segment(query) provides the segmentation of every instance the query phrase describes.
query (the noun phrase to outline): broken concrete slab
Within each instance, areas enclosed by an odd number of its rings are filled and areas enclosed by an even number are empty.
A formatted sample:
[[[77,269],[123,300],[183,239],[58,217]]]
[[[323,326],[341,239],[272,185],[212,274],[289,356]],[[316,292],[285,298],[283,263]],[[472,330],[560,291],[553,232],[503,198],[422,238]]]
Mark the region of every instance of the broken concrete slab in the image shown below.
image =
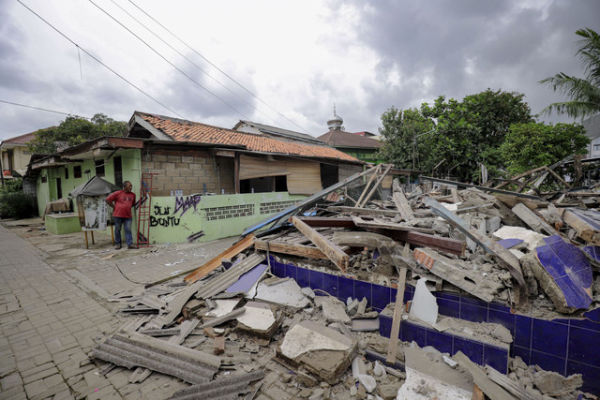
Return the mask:
[[[206,316],[213,317],[220,317],[224,315],[228,314],[233,311],[235,307],[240,303],[240,299],[224,299],[222,300],[215,300],[214,302],[216,306],[215,308],[206,313]]]
[[[316,305],[322,308],[324,317],[327,321],[347,323],[350,322],[350,319],[346,313],[344,303],[336,298],[329,296],[318,296],[314,299]]]
[[[420,278],[417,282],[409,314],[412,317],[423,321],[433,326],[436,324],[438,313],[438,307],[436,299],[429,291],[426,286],[427,278]]]
[[[357,350],[357,341],[347,337],[335,330],[326,327],[315,322],[306,320],[295,325],[288,330],[279,348],[279,354],[292,363],[302,366],[312,373],[319,376],[330,384],[336,383],[341,375],[349,366]]]
[[[537,262],[531,258],[524,257],[523,262],[528,264],[545,293],[548,295],[559,312],[571,313],[578,309],[587,309],[592,301],[591,287],[593,282],[592,270],[588,260],[585,255],[578,247],[566,242],[559,236],[552,236],[544,239],[545,245],[536,248]]]
[[[406,381],[398,391],[397,399],[406,400],[423,400],[436,398],[440,400],[460,399],[461,400],[470,400],[472,395],[473,382],[469,374],[465,373],[460,370],[451,368],[443,360],[442,354],[430,347],[426,347],[422,349],[414,345],[405,349],[406,373]]]
[[[351,330],[354,331],[364,332],[371,331],[379,331],[380,323],[379,318],[353,318],[351,324]]]
[[[495,294],[504,288],[503,282],[493,275],[489,274],[485,274],[481,271],[474,270],[470,265],[467,265],[460,260],[451,259],[440,254],[431,249],[421,248],[416,248],[413,253],[415,259],[419,265],[421,265],[432,273],[473,295],[487,302],[491,302]]]
[[[271,306],[265,303],[253,301],[255,302],[248,302],[245,306],[246,312],[237,318],[238,323],[238,328],[258,335],[262,337],[270,338],[278,328],[280,320]]]
[[[292,279],[283,279],[273,283],[269,284],[262,281],[257,287],[257,293],[254,299],[296,308],[304,308],[310,304],[310,300],[303,294],[299,285]]]
[[[534,385],[545,395],[557,397],[565,396],[581,387],[583,383],[582,374],[574,374],[568,377],[565,377],[553,371],[539,371],[534,374],[533,381]]]

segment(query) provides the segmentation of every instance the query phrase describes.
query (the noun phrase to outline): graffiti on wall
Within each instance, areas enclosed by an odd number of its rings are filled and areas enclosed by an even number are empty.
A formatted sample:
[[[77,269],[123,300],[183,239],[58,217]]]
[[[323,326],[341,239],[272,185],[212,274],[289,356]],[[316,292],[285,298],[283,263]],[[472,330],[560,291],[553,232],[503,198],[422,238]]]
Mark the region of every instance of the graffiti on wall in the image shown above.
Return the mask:
[[[197,206],[201,200],[202,195],[196,194],[195,195],[183,196],[177,196],[175,199],[175,207],[174,214],[181,211],[179,217],[182,217],[189,209],[193,208],[195,213],[197,210]]]
[[[160,226],[164,227],[177,226],[180,224],[180,218],[171,215],[171,206],[165,206],[153,205],[153,215],[150,216],[150,226],[153,227]]]

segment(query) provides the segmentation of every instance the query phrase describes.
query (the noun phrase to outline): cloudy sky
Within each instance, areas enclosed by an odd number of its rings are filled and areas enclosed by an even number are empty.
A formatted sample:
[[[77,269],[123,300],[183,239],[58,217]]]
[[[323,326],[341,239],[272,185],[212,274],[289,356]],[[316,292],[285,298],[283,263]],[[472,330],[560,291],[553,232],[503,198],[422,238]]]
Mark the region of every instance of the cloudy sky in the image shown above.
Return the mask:
[[[459,98],[490,88],[524,93],[534,113],[561,97],[537,81],[558,72],[581,75],[583,70],[574,55],[578,44],[574,31],[585,26],[600,31],[600,0],[525,1],[437,0],[310,1],[244,0],[197,1],[187,0],[20,0],[81,47],[81,51],[15,0],[0,0],[0,100],[85,116],[101,112],[120,120],[128,120],[135,109],[229,127],[242,118],[317,135],[324,133],[334,102],[347,130],[377,132],[380,114],[393,105],[400,108],[414,107],[440,96]],[[66,116],[0,103],[0,140],[59,123]],[[84,49],[132,84],[127,83],[85,53]],[[182,43],[158,25],[157,21],[187,43]],[[107,14],[143,39],[143,43]]]

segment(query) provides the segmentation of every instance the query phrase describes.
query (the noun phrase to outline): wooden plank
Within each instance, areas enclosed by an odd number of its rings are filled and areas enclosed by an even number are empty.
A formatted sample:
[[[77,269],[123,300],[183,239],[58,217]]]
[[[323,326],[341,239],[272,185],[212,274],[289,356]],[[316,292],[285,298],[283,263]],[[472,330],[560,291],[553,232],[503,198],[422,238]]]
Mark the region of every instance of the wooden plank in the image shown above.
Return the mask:
[[[194,282],[202,278],[220,266],[223,259],[230,259],[241,252],[254,244],[255,236],[250,234],[245,237],[206,263],[194,270],[183,279],[187,282]]]
[[[349,265],[349,256],[338,246],[328,240],[319,233],[295,216],[291,218],[291,220],[295,227],[323,252],[343,273]]]
[[[453,226],[462,232],[468,237],[476,242],[487,252],[493,255],[499,259],[501,264],[509,271],[517,283],[519,288],[519,293],[518,305],[525,305],[527,302],[527,286],[524,279],[519,260],[509,251],[489,238],[472,229],[466,222],[433,199],[426,197],[424,200],[424,204],[430,207],[434,212],[447,221]]]
[[[379,177],[367,195],[362,201],[361,203],[360,199],[357,204],[358,207],[363,207],[370,199],[381,184],[383,180],[386,176],[392,167],[393,166],[389,163],[386,167],[386,168],[382,174]]]
[[[271,241],[255,240],[255,249],[260,250],[303,257],[314,259],[329,259],[322,251],[315,247],[298,244],[280,242],[278,241]]]
[[[341,212],[346,213],[366,215],[375,216],[382,216],[395,217],[400,215],[399,211],[393,210],[384,210],[361,208],[357,207],[339,206],[330,206],[325,210],[332,212]]]
[[[405,221],[412,221],[415,217],[412,208],[409,203],[404,193],[397,180],[394,180],[394,192],[392,196],[393,201],[400,214]]]
[[[600,212],[596,211],[570,208],[565,211],[563,215],[563,220],[571,227],[577,231],[577,235],[590,244],[600,245]]]
[[[354,228],[355,225],[351,217],[329,217],[307,216],[297,217],[308,225],[312,227],[335,227]]]
[[[485,400],[485,397],[482,390],[475,384],[474,384],[472,396],[472,400]]]
[[[400,324],[401,324],[404,305],[403,301],[405,288],[407,271],[406,267],[399,267],[399,276],[397,294],[395,301],[392,324],[386,359],[386,363],[393,364],[396,362],[397,346],[399,339]]]
[[[479,189],[482,191],[487,192],[497,193],[520,198],[534,200],[542,200],[537,196],[529,195],[505,190],[492,188],[484,186],[477,185],[459,182],[425,176],[420,176],[419,179],[426,180],[436,182],[449,185],[454,185],[458,187],[471,187]]]
[[[381,169],[381,165],[377,165],[377,167],[371,172],[373,172],[363,191],[357,201],[356,205],[359,207],[370,186],[373,181],[374,180]]]
[[[385,229],[402,231],[406,231],[428,233],[433,233],[435,230],[428,228],[423,228],[411,226],[407,226],[395,223],[388,223],[373,221],[364,221],[361,217],[353,216],[352,218],[356,226],[363,228],[377,228]]]
[[[452,357],[473,376],[474,383],[492,400],[518,400],[498,385],[488,378],[484,371],[477,365],[472,362],[466,355],[459,351]]]
[[[559,233],[553,228],[543,220],[537,214],[522,203],[517,203],[512,209],[513,213],[519,217],[523,222],[533,230],[539,233],[550,235],[558,235]]]

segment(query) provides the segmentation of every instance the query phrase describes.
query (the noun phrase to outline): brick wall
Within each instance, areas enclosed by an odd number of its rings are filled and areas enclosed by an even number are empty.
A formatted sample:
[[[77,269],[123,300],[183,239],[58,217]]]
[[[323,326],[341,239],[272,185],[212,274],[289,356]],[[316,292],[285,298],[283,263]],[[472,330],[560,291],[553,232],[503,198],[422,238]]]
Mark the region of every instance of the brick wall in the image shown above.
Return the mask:
[[[223,158],[216,158],[210,151],[200,150],[177,151],[152,149],[149,153],[142,154],[142,171],[147,172],[152,172],[156,174],[153,178],[153,196],[169,196],[171,191],[182,190],[184,195],[207,192],[220,194],[222,188],[227,193],[233,193],[233,167],[228,168],[227,161],[222,162]]]

